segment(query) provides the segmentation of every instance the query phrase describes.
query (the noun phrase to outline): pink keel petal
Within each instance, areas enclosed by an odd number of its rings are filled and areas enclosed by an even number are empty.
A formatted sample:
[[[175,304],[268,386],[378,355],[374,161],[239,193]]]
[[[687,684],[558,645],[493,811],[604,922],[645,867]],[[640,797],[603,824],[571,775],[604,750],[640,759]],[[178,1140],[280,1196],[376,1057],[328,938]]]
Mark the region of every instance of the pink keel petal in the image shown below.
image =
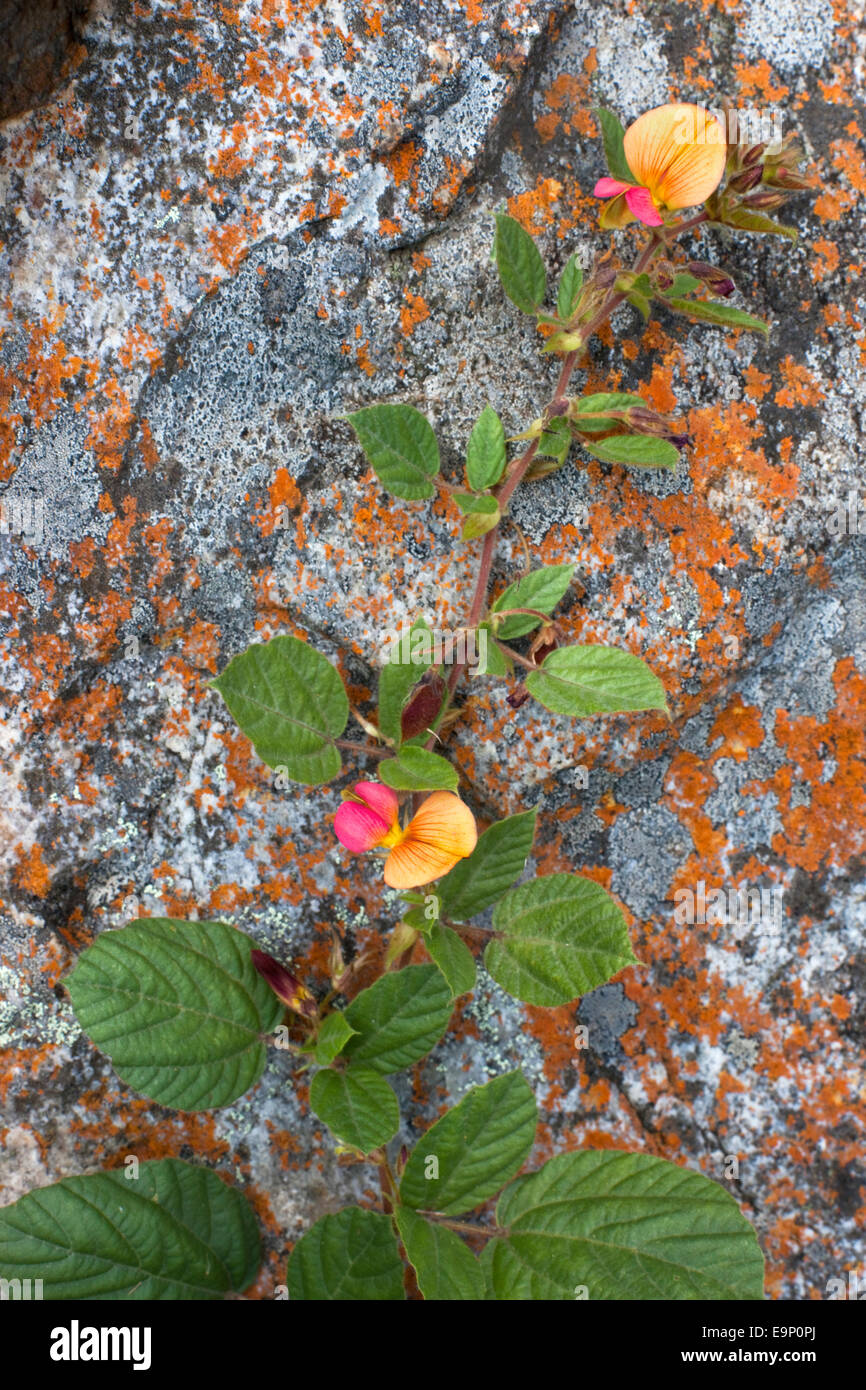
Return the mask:
[[[359,798],[387,823],[389,829],[395,822],[398,816],[399,802],[397,795],[392,789],[381,783],[366,781],[360,781],[353,786],[352,791],[353,795]]]
[[[630,185],[611,177],[602,177],[596,184],[593,191],[594,196],[605,198],[613,197],[628,189]]]
[[[334,830],[337,837],[343,845],[351,851],[357,853],[371,849],[386,836],[391,827],[391,822],[386,820],[368,806],[356,802],[346,801],[338,808],[334,822]]]
[[[645,187],[631,187],[626,192],[626,202],[630,210],[639,221],[650,226],[658,226],[663,224],[663,220],[656,207],[649,189]]]

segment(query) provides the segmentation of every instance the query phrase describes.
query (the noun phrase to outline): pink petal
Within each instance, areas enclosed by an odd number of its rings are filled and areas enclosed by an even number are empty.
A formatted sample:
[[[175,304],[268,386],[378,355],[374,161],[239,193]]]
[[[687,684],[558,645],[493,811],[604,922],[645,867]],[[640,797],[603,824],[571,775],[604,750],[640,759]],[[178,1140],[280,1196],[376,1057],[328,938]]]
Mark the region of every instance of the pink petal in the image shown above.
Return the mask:
[[[613,197],[628,189],[630,185],[611,177],[602,177],[596,184],[593,191],[594,196],[605,198]]]
[[[357,853],[371,849],[385,837],[391,827],[389,823],[368,806],[357,802],[346,801],[339,808],[334,819],[334,831],[340,842],[351,851]]]
[[[359,798],[387,823],[389,828],[396,822],[398,814],[399,804],[398,796],[392,789],[381,783],[368,781],[360,781],[353,786],[352,794]]]
[[[626,192],[626,202],[630,210],[638,220],[646,225],[653,226],[663,225],[663,220],[654,202],[649,189],[645,187],[631,187]]]

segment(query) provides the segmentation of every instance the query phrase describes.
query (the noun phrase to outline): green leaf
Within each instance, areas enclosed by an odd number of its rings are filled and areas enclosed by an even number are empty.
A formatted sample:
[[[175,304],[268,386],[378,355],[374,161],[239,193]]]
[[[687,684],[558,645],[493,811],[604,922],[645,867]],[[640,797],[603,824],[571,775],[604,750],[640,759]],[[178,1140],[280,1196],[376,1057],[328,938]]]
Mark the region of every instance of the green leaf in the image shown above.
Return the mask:
[[[702,282],[696,277],[688,273],[676,273],[672,285],[664,292],[665,296],[682,297],[692,293],[699,288]]]
[[[536,454],[542,456],[556,459],[560,467],[565,464],[572,444],[572,435],[569,423],[564,417],[555,417],[540,438]]]
[[[759,318],[719,301],[703,301],[676,299],[671,298],[666,301],[671,308],[693,318],[725,326],[737,327],[761,333],[767,338],[769,337],[769,324]]]
[[[559,283],[557,303],[557,311],[559,318],[566,322],[570,319],[576,309],[581,294],[583,282],[583,271],[578,259],[579,253],[574,251],[565,266]]]
[[[477,1258],[456,1233],[442,1226],[427,1221],[406,1207],[397,1207],[395,1218],[408,1258],[415,1271],[419,1288],[425,1301],[479,1301],[485,1298],[484,1276]]]
[[[418,1142],[407,1163],[400,1186],[400,1201],[410,1208],[431,1211],[454,1217],[480,1206],[519,1170],[532,1147],[537,1120],[535,1100],[527,1081],[518,1070],[497,1077],[485,1085],[472,1088],[460,1102],[433,1125]]]
[[[434,496],[436,489],[432,479],[438,474],[440,466],[439,448],[432,428],[425,416],[409,405],[383,403],[361,409],[348,417],[357,435],[368,461],[385,489],[398,497],[408,500],[417,500]]]
[[[498,677],[508,676],[513,668],[513,664],[500,649],[495,640],[491,624],[487,622],[482,622],[477,629],[479,660],[472,673],[474,675],[488,675]]]
[[[596,441],[581,441],[587,450],[604,461],[638,467],[653,468],[675,468],[680,453],[675,445],[668,440],[641,434],[631,435],[623,434]]]
[[[317,1072],[310,1086],[310,1105],[315,1113],[340,1140],[368,1154],[383,1146],[396,1134],[400,1119],[398,1102],[394,1092],[384,1077],[367,1066],[354,1064],[342,1070],[326,1068]]]
[[[731,1196],[721,1186],[698,1173],[646,1154],[586,1150],[554,1156],[537,1172],[517,1180],[501,1195],[496,1220],[509,1235],[491,1242],[485,1253],[497,1300],[573,1300],[578,1286],[585,1286],[590,1301],[760,1300],[763,1290],[763,1259],[753,1230]]]
[[[242,731],[251,740],[258,756],[271,768],[285,768],[289,779],[314,786],[332,779],[341,771],[340,755],[332,742],[345,728],[349,712],[348,699],[341,678],[330,662],[316,649],[292,636],[282,635],[262,644],[254,644],[233,659],[212,685],[220,694]]]
[[[612,177],[632,185],[637,182],[628,165],[624,151],[624,129],[616,115],[606,108],[598,108],[595,113],[599,121],[601,128],[607,166]]]
[[[466,474],[469,487],[478,493],[497,485],[506,469],[506,452],[504,428],[496,412],[488,404],[483,410],[470,435],[467,451]]]
[[[538,877],[503,896],[494,911],[493,924],[498,937],[490,941],[485,952],[485,965],[494,980],[513,996],[531,1004],[552,1007],[559,1006],[602,985],[623,968],[635,962],[623,913],[603,888],[592,880],[568,873]]]
[[[495,257],[503,287],[510,300],[525,313],[533,314],[544,300],[546,289],[546,274],[543,261],[534,240],[514,218],[502,213],[496,214]]]
[[[761,234],[771,234],[780,235],[794,241],[798,240],[798,233],[796,228],[779,223],[765,214],[740,207],[726,213],[724,223],[737,229],[752,231]]]
[[[339,1055],[354,1032],[342,1012],[335,1011],[322,1018],[314,1048],[315,1059],[321,1066],[327,1066]]]
[[[393,789],[399,791],[445,790],[456,792],[458,785],[458,773],[450,762],[426,749],[408,746],[400,750],[398,757],[380,762],[378,772],[380,780]]]
[[[259,1079],[267,1062],[263,1037],[278,1026],[284,1007],[254,968],[249,956],[256,943],[243,933],[223,923],[149,918],[101,934],[81,955],[67,983],[77,1019],[94,1044],[110,1058],[119,1078],[134,1090],[166,1106],[191,1111],[230,1105]]]
[[[471,952],[456,932],[438,922],[432,922],[425,934],[425,944],[430,955],[444,977],[454,998],[470,991],[474,988],[476,980],[476,970],[474,958]]]
[[[621,423],[618,419],[602,414],[609,411],[624,411],[636,406],[646,408],[646,403],[640,395],[626,393],[594,393],[587,396],[576,399],[571,403],[575,412],[571,422],[574,428],[581,433],[600,433],[617,427]]]
[[[0,1211],[0,1273],[5,1280],[40,1278],[45,1300],[211,1300],[246,1289],[256,1276],[261,1256],[257,1223],[245,1198],[210,1170],[173,1159],[140,1162],[135,1179],[126,1168],[66,1179],[31,1192]]]
[[[345,1301],[396,1301],[405,1299],[403,1284],[403,1266],[391,1220],[384,1214],[348,1206],[337,1213],[324,1216],[296,1244],[289,1259],[287,1281],[290,1300]]]
[[[522,873],[534,839],[537,808],[498,821],[481,834],[472,854],[460,862],[440,881],[438,889],[444,915],[459,921],[469,920],[497,901]]]
[[[628,302],[638,309],[645,321],[648,319],[651,307],[650,303],[653,291],[651,282],[647,273],[637,274],[629,273],[617,279],[615,287],[626,292]]]
[[[403,914],[402,920],[408,927],[417,932],[428,933],[437,919],[435,915],[431,917],[427,915],[427,910],[423,905],[407,909]]]
[[[492,614],[515,608],[533,608],[549,614],[565,595],[574,573],[575,565],[569,564],[547,567],[533,571],[511,585],[496,599],[491,610]],[[506,641],[524,635],[538,626],[541,620],[531,614],[515,614],[504,619],[497,627],[497,636]]]
[[[454,495],[454,500],[461,510],[468,515],[462,527],[462,539],[467,540],[476,539],[494,528],[502,517],[497,499],[489,494],[462,494],[458,493]]]
[[[434,665],[432,636],[427,646],[427,654],[420,648],[420,639],[414,639],[414,635],[422,632],[431,633],[430,627],[422,616],[414,621],[408,639],[404,638],[396,647],[395,658],[387,660],[380,669],[378,685],[378,722],[381,733],[399,747],[402,741],[401,714],[410,692],[429,668]],[[427,733],[417,736],[423,744],[428,737]],[[419,646],[413,646],[413,640],[418,641]]]
[[[538,671],[528,673],[525,683],[531,694],[550,711],[574,717],[623,711],[667,710],[664,687],[643,660],[620,649],[598,645],[562,647],[548,654]]]
[[[436,965],[410,966],[382,977],[354,998],[344,1014],[358,1036],[350,1039],[342,1054],[354,1062],[362,1062],[384,1075],[402,1070],[426,1055],[447,1029],[453,1007],[451,991]]]

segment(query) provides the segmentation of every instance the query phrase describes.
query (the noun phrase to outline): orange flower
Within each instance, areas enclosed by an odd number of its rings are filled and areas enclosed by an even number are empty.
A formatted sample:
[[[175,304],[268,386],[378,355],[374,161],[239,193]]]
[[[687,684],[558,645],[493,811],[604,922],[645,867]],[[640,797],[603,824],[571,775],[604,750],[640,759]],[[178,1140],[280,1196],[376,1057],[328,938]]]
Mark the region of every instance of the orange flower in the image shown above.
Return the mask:
[[[611,177],[600,179],[594,188],[595,196],[616,200],[602,215],[605,226],[621,226],[636,218],[648,225],[662,225],[664,211],[674,211],[701,204],[714,192],[724,173],[727,150],[724,129],[715,115],[704,107],[685,103],[672,103],[655,108],[641,115],[625,132],[623,147],[625,158],[635,180],[634,185]]]
[[[454,793],[439,791],[427,797],[404,830],[399,825],[398,800],[395,792],[379,783],[359,782],[339,809],[335,819],[335,832],[342,843],[357,853],[377,847],[389,850],[384,867],[384,880],[391,888],[405,890],[425,885],[447,873],[461,859],[471,854],[477,842],[477,831],[471,811]]]

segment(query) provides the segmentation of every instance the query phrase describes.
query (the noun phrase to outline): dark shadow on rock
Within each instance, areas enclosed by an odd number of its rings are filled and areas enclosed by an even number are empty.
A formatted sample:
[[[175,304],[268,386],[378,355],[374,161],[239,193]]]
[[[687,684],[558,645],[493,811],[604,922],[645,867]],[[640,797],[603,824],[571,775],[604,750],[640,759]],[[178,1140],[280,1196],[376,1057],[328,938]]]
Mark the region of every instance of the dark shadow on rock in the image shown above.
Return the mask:
[[[0,121],[20,115],[47,101],[67,77],[73,65],[83,23],[90,8],[90,0],[4,0],[0,17]]]

